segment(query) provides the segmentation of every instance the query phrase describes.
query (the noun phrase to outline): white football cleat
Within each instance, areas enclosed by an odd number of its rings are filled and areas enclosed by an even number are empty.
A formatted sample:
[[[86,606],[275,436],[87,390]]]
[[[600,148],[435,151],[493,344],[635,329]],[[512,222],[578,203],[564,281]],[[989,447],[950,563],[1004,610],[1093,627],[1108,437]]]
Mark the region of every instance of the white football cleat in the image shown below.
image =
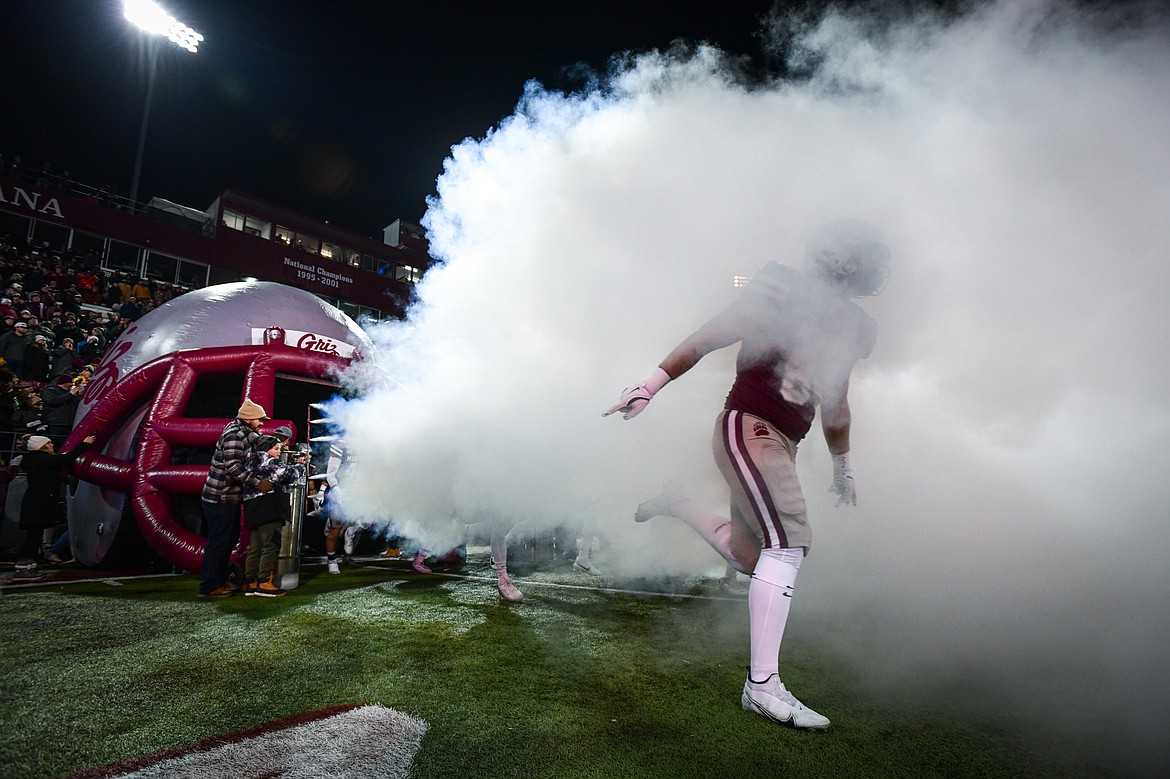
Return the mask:
[[[778,674],[772,674],[764,683],[754,683],[749,676],[745,683],[741,699],[742,710],[759,714],[775,722],[796,728],[816,730],[826,730],[830,724],[829,719],[805,706],[788,691],[780,680]]]
[[[340,567],[338,559],[328,560],[328,572],[331,574],[340,574]]]
[[[573,569],[581,571],[591,576],[599,577],[603,575],[600,569],[593,565],[588,555],[578,555],[573,564]]]

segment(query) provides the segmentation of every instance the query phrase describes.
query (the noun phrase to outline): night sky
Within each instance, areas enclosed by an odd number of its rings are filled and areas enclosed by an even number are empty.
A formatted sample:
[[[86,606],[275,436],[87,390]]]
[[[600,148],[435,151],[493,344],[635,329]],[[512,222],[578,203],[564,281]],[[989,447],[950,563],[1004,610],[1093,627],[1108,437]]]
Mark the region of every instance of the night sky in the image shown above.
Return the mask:
[[[760,67],[764,62],[757,31],[773,0],[681,1],[469,3],[303,2],[292,0],[165,0],[167,11],[206,36],[197,55],[162,41],[138,195],[141,201],[156,195],[203,210],[225,188],[233,188],[373,237],[395,218],[419,221],[451,147],[468,137],[479,138],[513,112],[529,79],[566,92],[579,89],[616,54],[667,48],[676,40],[712,42]],[[121,0],[6,0],[0,7],[0,48],[4,57],[0,154],[38,167],[46,160],[85,184],[115,186],[121,196],[129,193],[146,95],[145,36],[123,19]]]

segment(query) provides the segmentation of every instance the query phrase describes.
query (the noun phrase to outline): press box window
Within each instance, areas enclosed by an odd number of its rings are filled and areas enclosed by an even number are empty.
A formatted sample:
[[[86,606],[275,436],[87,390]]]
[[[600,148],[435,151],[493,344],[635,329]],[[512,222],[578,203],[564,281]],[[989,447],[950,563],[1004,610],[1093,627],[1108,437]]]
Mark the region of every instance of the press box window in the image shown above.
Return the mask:
[[[400,265],[396,267],[396,279],[410,283],[416,283],[421,280],[422,272],[420,269],[407,265]]]
[[[264,238],[268,238],[271,227],[269,222],[238,212],[225,208],[223,212],[223,221],[225,226],[253,235]]]

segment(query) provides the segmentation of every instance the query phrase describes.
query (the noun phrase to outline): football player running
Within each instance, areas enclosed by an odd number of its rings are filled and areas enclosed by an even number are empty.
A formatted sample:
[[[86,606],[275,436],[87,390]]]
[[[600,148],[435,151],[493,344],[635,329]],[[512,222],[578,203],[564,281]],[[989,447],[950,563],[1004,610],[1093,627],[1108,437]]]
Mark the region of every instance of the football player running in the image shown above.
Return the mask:
[[[779,677],[779,652],[799,566],[811,545],[811,531],[795,466],[797,445],[810,430],[818,405],[821,411],[821,426],[834,466],[832,487],[839,505],[857,505],[849,454],[851,415],[847,396],[850,375],[857,360],[868,357],[875,343],[876,323],[850,299],[879,294],[887,280],[890,254],[879,231],[860,219],[846,219],[821,227],[809,241],[805,267],[798,271],[771,261],[753,277],[738,299],[681,342],[646,380],[625,390],[606,416],[620,411],[627,420],[637,416],[667,383],[682,376],[709,352],[740,343],[734,383],[714,427],[713,457],[731,490],[730,518],[705,514],[676,486],[639,506],[634,517],[639,523],[659,515],[683,519],[738,571],[751,575],[748,596],[750,631],[750,665],[740,701],[743,709],[793,727],[820,730],[829,727],[829,719],[802,704],[785,687]]]

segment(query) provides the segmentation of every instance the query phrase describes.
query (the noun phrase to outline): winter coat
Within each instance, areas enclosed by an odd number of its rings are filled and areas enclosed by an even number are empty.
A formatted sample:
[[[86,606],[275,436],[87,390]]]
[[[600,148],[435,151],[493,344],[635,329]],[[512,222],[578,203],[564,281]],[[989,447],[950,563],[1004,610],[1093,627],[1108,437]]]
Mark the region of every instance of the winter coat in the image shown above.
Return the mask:
[[[66,373],[71,374],[81,363],[75,352],[71,349],[64,346],[58,346],[52,350],[52,360],[49,372],[49,376],[50,380],[54,380],[59,376]]]
[[[43,382],[48,378],[51,356],[47,348],[31,343],[25,349],[23,361],[23,379]]]
[[[42,400],[41,418],[44,423],[51,426],[65,426],[72,427],[81,396],[73,393],[68,389],[54,384],[45,388],[41,396]]]
[[[281,488],[295,484],[304,477],[305,469],[304,465],[288,463],[278,457],[273,457],[266,452],[252,450],[248,453],[245,463],[246,472],[244,489],[242,494],[245,523],[249,529],[273,522],[287,522],[290,518],[291,507],[288,493]],[[267,490],[261,489],[267,485]]]
[[[50,528],[66,520],[63,490],[64,478],[70,465],[88,448],[88,444],[82,443],[65,453],[50,453],[41,450],[23,453],[21,467],[27,475],[27,486],[21,505],[20,528],[26,530]]]
[[[10,331],[0,336],[0,358],[2,358],[7,362],[21,362],[24,358],[25,349],[31,342],[31,337],[26,333],[22,335],[18,335],[15,331]]]

